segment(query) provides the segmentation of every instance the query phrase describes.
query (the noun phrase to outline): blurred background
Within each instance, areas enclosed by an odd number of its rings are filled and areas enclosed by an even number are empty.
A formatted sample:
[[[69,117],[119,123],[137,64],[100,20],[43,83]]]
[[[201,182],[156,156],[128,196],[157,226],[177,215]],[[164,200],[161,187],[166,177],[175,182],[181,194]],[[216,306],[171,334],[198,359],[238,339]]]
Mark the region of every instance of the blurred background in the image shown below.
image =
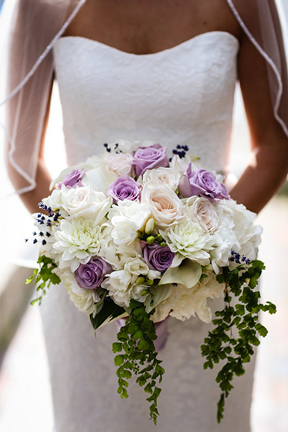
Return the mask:
[[[1,242],[0,257],[0,432],[11,432],[17,430],[24,432],[51,432],[53,425],[53,416],[48,367],[42,330],[39,307],[28,306],[34,291],[33,286],[25,285],[25,279],[31,275],[33,262],[36,258],[36,252],[31,245],[23,243],[33,230],[33,221],[17,196],[13,195],[13,189],[7,179],[2,157],[0,163],[0,180],[2,197],[11,192],[9,200],[1,201],[0,224],[0,236]],[[263,324],[269,328],[269,334],[258,349],[252,410],[252,432],[288,432],[288,343],[287,339],[288,329],[288,267],[288,187],[286,183],[278,194],[261,213],[256,221],[264,227],[263,239],[260,251],[260,258],[265,262],[267,269],[263,275],[261,289],[263,301],[270,300],[278,306],[278,312],[275,316],[262,317]],[[65,165],[65,154],[63,141],[61,109],[57,85],[53,89],[52,106],[46,140],[45,156],[52,175],[56,176]],[[237,88],[235,95],[233,142],[231,153],[231,170],[238,178],[244,169],[249,154],[249,136],[239,88]],[[288,0],[282,0],[282,6],[288,19]],[[0,12],[4,1],[0,0]],[[54,157],[57,148],[57,158]]]

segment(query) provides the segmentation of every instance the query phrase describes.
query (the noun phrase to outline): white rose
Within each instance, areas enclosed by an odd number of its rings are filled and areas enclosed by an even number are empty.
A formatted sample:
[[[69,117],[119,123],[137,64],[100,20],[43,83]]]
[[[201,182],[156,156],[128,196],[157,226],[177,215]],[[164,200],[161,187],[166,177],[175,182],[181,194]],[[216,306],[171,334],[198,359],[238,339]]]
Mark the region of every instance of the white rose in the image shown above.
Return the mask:
[[[106,165],[102,161],[102,164],[95,168],[90,170],[86,171],[81,181],[84,186],[90,185],[93,190],[99,192],[106,194],[107,189],[111,183],[113,183],[118,177],[116,173],[110,171]]]
[[[212,250],[215,242],[214,237],[209,234],[204,232],[199,226],[199,225],[193,222],[189,218],[181,221],[176,225],[169,228],[164,231],[160,231],[160,233],[170,247],[171,251],[176,254],[172,263],[172,267],[176,267],[180,265],[183,259],[187,258],[193,261],[195,261],[202,265],[208,265],[210,261],[210,255],[208,251]]]
[[[178,222],[183,218],[182,211],[183,205],[181,201],[175,193],[167,186],[159,186],[154,188],[152,183],[146,183],[143,189],[142,194],[142,202],[148,204],[151,210],[151,212],[157,226],[160,227],[167,227]]]
[[[84,187],[72,188],[67,188],[63,185],[61,189],[62,208],[69,214],[69,218],[80,217],[93,219],[95,224],[100,224],[103,220],[108,211],[111,206],[113,201],[111,197],[106,198],[103,192],[97,192],[93,191],[89,185]]]
[[[116,244],[126,243],[128,244],[134,241],[138,237],[137,231],[143,228],[151,214],[149,206],[145,203],[140,203],[127,200],[119,201],[117,207],[115,204],[110,210],[108,216],[114,228],[111,234]]]
[[[148,170],[144,173],[143,178],[143,184],[146,184],[148,182],[152,182],[156,186],[160,186],[165,185],[172,189],[175,192],[178,187],[180,179],[181,179],[181,174],[176,170],[171,168],[167,168],[161,167],[160,168],[152,170]]]
[[[198,197],[193,196],[193,197],[187,199],[184,209],[189,218],[194,222],[199,224],[203,231],[207,233],[214,233],[218,227],[219,219],[217,213],[213,204],[206,198]]]

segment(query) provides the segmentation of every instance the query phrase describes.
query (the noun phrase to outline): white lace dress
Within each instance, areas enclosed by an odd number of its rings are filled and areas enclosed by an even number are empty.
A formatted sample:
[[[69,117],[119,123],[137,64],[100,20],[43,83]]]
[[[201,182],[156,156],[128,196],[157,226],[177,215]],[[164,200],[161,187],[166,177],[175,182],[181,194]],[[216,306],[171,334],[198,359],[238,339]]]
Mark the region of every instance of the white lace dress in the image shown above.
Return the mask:
[[[224,171],[228,162],[234,90],[236,79],[236,62],[239,45],[237,39],[229,33],[216,31],[203,34],[170,49],[155,54],[141,55],[128,54],[95,41],[79,37],[67,37],[59,39],[54,48],[55,68],[62,102],[68,163],[74,164],[94,154],[103,152],[103,142],[111,143],[123,138],[133,141],[151,139],[168,147],[170,153],[177,144],[188,144],[190,152],[201,157],[203,164],[212,169]],[[117,380],[111,347],[112,342],[116,340],[117,327],[114,323],[106,326],[98,331],[96,341],[88,318],[78,311],[70,300],[64,288],[60,286],[51,289],[41,307],[49,361],[54,407],[56,432],[145,432],[149,431],[166,432],[215,432],[250,432],[250,409],[253,374],[253,364],[249,365],[246,375],[241,378],[235,378],[235,388],[228,399],[224,421],[219,426],[216,421],[216,406],[220,393],[218,386],[215,382],[216,370],[204,371],[200,347],[210,327],[195,317],[183,323],[171,317],[168,321],[169,336],[165,349],[160,353],[166,373],[164,377],[159,404],[160,417],[156,428],[149,419],[148,408],[143,389],[131,381],[129,388],[130,398],[122,401],[117,393]],[[222,308],[223,304],[221,300],[213,305],[213,309]]]

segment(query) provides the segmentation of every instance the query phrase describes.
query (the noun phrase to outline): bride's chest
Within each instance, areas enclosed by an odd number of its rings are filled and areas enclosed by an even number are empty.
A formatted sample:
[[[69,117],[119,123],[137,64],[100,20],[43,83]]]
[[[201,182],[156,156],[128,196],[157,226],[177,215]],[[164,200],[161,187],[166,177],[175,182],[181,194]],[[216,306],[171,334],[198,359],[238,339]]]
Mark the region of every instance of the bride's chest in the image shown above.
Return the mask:
[[[60,39],[54,49],[56,75],[59,85],[62,102],[68,110],[75,106],[84,107],[87,112],[97,112],[101,117],[101,112],[107,109],[111,112],[124,109],[131,110],[131,116],[144,107],[157,113],[166,109],[177,110],[189,109],[190,113],[194,111],[195,115],[201,115],[204,107],[206,115],[215,109],[219,112],[233,93],[236,79],[236,60],[238,49],[238,41],[232,36],[224,32],[209,32],[191,39],[173,48],[153,54],[140,56],[126,53],[89,39],[77,37],[68,37]]]

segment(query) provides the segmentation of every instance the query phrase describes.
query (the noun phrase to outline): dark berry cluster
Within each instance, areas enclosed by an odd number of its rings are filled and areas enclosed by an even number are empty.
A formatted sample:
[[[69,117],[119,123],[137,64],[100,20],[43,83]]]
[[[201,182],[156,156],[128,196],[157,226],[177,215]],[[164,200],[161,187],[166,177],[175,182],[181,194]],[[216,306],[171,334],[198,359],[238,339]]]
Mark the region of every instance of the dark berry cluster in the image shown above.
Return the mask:
[[[240,254],[234,251],[231,251],[232,257],[231,255],[230,261],[232,262],[236,262],[238,264],[244,264],[244,263],[248,264],[252,261],[251,260],[243,255],[242,258]]]
[[[172,152],[174,155],[178,155],[180,159],[184,158],[185,157],[187,152],[189,151],[189,147],[186,145],[177,145],[175,150],[174,148],[172,151]],[[171,163],[172,159],[172,158],[170,158],[169,160]]]
[[[110,153],[112,149],[110,146],[109,148],[107,143],[104,143],[103,145],[108,153]],[[116,154],[122,153],[122,150],[117,150],[119,146],[119,145],[117,142],[114,147],[114,150],[116,150]]]
[[[37,234],[34,230],[33,235],[33,244],[37,244],[39,240],[40,242],[41,240],[42,245],[45,245],[47,242],[44,237],[46,236],[48,239],[51,235],[48,231],[44,233],[45,232],[40,231],[38,234],[38,236],[41,238],[39,239],[36,238]],[[25,242],[28,242],[28,239],[25,239]]]

